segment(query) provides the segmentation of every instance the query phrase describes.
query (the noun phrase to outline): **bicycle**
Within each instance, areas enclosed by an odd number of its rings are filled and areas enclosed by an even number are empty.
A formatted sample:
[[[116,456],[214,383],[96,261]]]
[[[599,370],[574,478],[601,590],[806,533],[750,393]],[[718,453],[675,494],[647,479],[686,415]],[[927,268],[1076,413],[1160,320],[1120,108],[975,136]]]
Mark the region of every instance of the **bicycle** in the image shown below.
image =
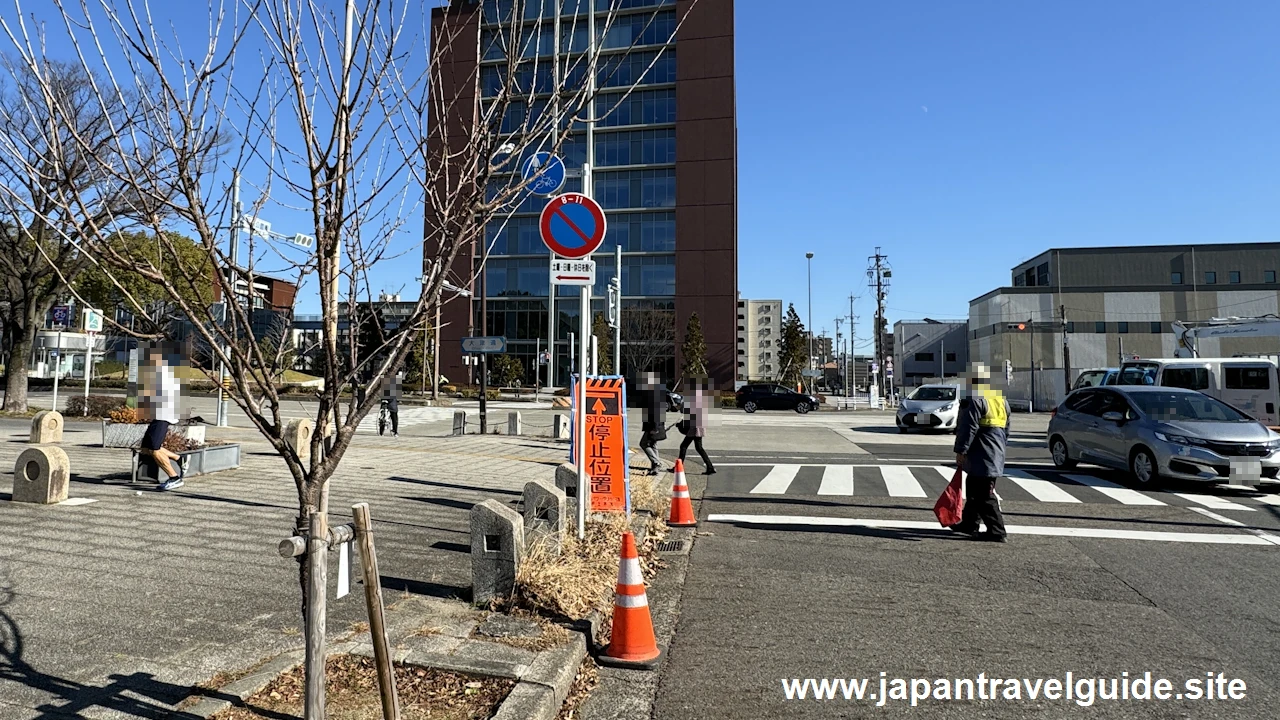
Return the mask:
[[[390,415],[388,400],[382,400],[380,403],[380,409],[377,426],[379,436],[385,435],[384,434],[388,424]]]

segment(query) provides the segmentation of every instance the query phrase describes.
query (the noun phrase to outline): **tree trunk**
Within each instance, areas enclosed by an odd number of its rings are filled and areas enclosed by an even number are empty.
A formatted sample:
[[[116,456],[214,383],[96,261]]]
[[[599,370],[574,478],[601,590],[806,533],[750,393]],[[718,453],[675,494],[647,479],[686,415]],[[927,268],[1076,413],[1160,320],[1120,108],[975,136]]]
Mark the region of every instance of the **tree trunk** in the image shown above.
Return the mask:
[[[25,328],[17,328],[6,367],[7,383],[3,409],[7,412],[24,413],[28,410],[27,382],[28,370],[36,333],[36,324],[28,322]]]

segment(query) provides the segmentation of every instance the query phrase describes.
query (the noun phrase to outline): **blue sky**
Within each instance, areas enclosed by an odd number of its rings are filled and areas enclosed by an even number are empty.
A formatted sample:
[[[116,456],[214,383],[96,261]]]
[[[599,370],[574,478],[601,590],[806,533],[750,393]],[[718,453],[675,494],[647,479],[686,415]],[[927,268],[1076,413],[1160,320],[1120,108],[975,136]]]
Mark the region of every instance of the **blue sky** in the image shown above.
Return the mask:
[[[802,13],[776,1],[738,0],[736,17],[739,138],[739,287],[744,298],[782,298],[806,318],[806,251],[813,252],[813,323],[819,331],[847,312],[849,292],[863,296],[856,309],[862,338],[871,337],[872,294],[866,287],[867,258],[879,244],[894,267],[888,318],[966,318],[969,300],[1010,281],[1009,268],[1049,247],[1277,240],[1280,217],[1280,49],[1280,4],[1265,2],[881,2],[810,0]]]
[[[887,304],[889,318],[966,318],[969,300],[1009,281],[1009,268],[1049,247],[1276,240],[1280,216],[1280,59],[1280,3],[1256,1],[1223,3],[1076,0],[1072,2],[807,0],[803,4],[761,0],[736,0],[737,91],[739,134],[739,287],[744,298],[782,298],[807,318],[805,251],[813,252],[813,326],[830,331],[856,293],[860,338],[870,339],[871,296],[866,283],[867,257],[880,245],[895,273]],[[190,37],[204,37],[208,5],[153,3],[158,16]],[[417,263],[400,261],[374,271],[373,285],[416,295]],[[305,226],[305,217],[277,205],[262,213],[283,231]],[[27,11],[51,20],[41,0],[22,0]],[[299,311],[315,312],[314,293],[302,293]],[[12,19],[12,4],[0,13]]]

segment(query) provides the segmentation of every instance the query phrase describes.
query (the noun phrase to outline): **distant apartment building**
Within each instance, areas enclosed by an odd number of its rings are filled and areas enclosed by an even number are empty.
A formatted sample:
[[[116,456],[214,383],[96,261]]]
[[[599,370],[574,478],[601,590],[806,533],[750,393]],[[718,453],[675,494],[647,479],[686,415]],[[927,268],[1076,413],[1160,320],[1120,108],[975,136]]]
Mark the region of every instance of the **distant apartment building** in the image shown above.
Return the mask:
[[[739,300],[737,304],[737,370],[736,377],[738,381],[769,380],[777,379],[783,370],[780,364],[781,348],[782,300]]]
[[[893,348],[894,366],[895,373],[893,387],[912,388],[931,380],[953,378],[964,371],[969,359],[968,321],[940,321],[926,318],[922,320],[901,320],[894,323],[892,341],[889,346]]]
[[[1012,361],[1014,373],[1009,396],[1025,402],[1034,395],[1035,407],[1056,406],[1081,370],[1117,366],[1123,357],[1174,357],[1176,344],[1171,325],[1174,320],[1202,321],[1217,317],[1253,317],[1280,312],[1280,243],[1246,243],[1050,249],[1012,268],[1011,286],[996,289],[969,302],[969,351],[972,359],[991,365],[994,373],[1003,376],[1006,359]],[[1201,339],[1200,350],[1205,357],[1280,353],[1274,338]]]

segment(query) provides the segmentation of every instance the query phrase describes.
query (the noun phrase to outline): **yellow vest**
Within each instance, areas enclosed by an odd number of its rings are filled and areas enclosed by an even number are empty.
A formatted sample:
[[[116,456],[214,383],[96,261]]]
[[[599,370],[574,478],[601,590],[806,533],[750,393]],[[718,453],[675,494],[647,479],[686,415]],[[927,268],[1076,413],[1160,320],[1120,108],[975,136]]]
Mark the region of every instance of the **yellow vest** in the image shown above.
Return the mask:
[[[980,392],[986,401],[986,411],[979,423],[980,427],[994,427],[1003,428],[1007,427],[1007,421],[1006,406],[1002,395],[999,391],[989,387],[983,387]]]

